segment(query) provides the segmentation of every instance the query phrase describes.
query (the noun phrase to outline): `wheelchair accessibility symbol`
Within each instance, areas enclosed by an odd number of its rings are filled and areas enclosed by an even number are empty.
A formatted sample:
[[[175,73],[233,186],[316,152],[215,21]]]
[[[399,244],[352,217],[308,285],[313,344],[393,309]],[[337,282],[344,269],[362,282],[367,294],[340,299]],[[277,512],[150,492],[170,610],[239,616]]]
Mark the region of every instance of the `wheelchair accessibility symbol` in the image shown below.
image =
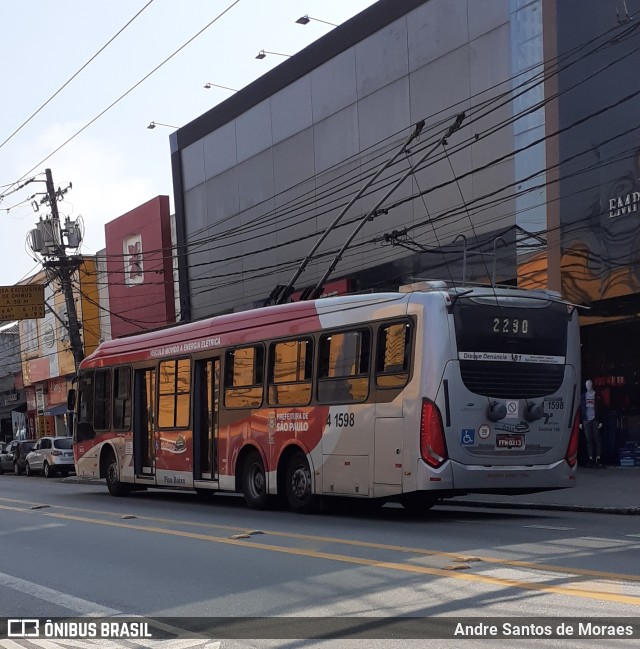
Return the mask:
[[[475,444],[475,429],[462,429],[461,434],[461,440],[460,438],[461,445],[471,445]]]

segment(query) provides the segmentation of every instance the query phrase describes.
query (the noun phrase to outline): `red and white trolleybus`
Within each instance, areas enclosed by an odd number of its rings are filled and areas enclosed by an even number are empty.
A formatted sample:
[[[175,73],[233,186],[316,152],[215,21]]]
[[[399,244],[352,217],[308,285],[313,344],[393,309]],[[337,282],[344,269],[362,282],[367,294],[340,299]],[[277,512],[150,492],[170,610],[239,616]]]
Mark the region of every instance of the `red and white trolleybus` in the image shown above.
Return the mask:
[[[336,297],[269,307],[217,317],[105,342],[80,365],[75,403],[74,452],[78,476],[105,477],[110,493],[117,496],[145,487],[166,487],[213,491],[240,491],[251,508],[264,508],[270,496],[280,495],[294,511],[312,512],[321,496],[344,496],[360,499],[398,500],[409,508],[428,508],[440,498],[469,493],[526,493],[574,486],[576,473],[580,368],[578,314],[555,293],[500,287],[448,287],[442,282],[423,282],[388,293]]]

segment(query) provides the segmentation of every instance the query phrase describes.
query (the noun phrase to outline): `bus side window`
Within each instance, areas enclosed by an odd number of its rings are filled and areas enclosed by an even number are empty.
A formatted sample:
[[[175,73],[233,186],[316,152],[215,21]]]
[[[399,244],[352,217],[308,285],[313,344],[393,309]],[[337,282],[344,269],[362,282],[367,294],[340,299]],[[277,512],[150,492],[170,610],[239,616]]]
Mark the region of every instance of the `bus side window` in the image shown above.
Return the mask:
[[[403,322],[382,326],[379,331],[376,358],[376,387],[381,388],[402,388],[407,384],[409,377],[409,366],[411,353],[412,327],[409,322]]]
[[[113,394],[113,424],[115,430],[124,431],[130,430],[131,424],[131,371],[129,367],[119,367],[114,369]]]
[[[76,441],[80,442],[96,438],[93,422],[94,410],[94,371],[89,371],[83,373],[80,377],[78,385],[78,417],[75,428],[76,436]]]
[[[111,421],[111,370],[96,370],[94,377],[95,386],[94,391],[94,409],[93,422],[95,430],[109,430]]]
[[[307,338],[300,340],[293,340],[274,343],[270,346],[268,384],[268,401],[270,405],[308,405],[311,399],[312,385],[313,339]]]
[[[320,338],[319,349],[318,379],[317,396],[319,403],[344,403],[361,402],[367,399],[369,388],[369,367],[371,336],[369,329],[361,329],[353,331],[332,333],[324,335]]]
[[[260,344],[255,346],[238,348],[226,351],[225,362],[225,407],[230,408],[255,408],[261,405],[263,396],[264,349]]]
[[[159,387],[158,408],[158,428],[186,428],[189,424],[189,413],[191,382],[191,358],[183,358],[182,359],[162,361],[159,363],[158,380]]]

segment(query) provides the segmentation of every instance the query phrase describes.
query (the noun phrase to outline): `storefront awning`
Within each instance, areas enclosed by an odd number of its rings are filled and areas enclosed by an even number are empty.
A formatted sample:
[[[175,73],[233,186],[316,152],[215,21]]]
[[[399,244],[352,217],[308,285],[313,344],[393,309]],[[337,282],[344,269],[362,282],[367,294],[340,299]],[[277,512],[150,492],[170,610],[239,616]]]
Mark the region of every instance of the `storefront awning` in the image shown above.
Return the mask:
[[[17,402],[10,404],[0,407],[0,418],[4,418],[10,415],[12,411],[25,412],[26,410],[26,402],[23,403]]]
[[[623,296],[593,301],[589,305],[590,309],[583,312],[583,315],[588,316],[613,317],[630,316],[640,314],[640,294],[631,294]]]
[[[44,410],[44,416],[53,416],[66,414],[67,410],[67,404],[62,404],[48,407]]]

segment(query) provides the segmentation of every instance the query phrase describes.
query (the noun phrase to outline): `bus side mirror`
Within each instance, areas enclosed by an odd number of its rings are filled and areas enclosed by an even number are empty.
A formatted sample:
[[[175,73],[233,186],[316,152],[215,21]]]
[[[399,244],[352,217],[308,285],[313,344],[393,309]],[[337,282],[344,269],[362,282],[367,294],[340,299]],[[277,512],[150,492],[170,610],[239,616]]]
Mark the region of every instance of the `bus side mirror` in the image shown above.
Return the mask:
[[[67,410],[69,411],[73,411],[75,410],[76,400],[76,390],[72,388],[73,389],[69,389],[67,397]]]

